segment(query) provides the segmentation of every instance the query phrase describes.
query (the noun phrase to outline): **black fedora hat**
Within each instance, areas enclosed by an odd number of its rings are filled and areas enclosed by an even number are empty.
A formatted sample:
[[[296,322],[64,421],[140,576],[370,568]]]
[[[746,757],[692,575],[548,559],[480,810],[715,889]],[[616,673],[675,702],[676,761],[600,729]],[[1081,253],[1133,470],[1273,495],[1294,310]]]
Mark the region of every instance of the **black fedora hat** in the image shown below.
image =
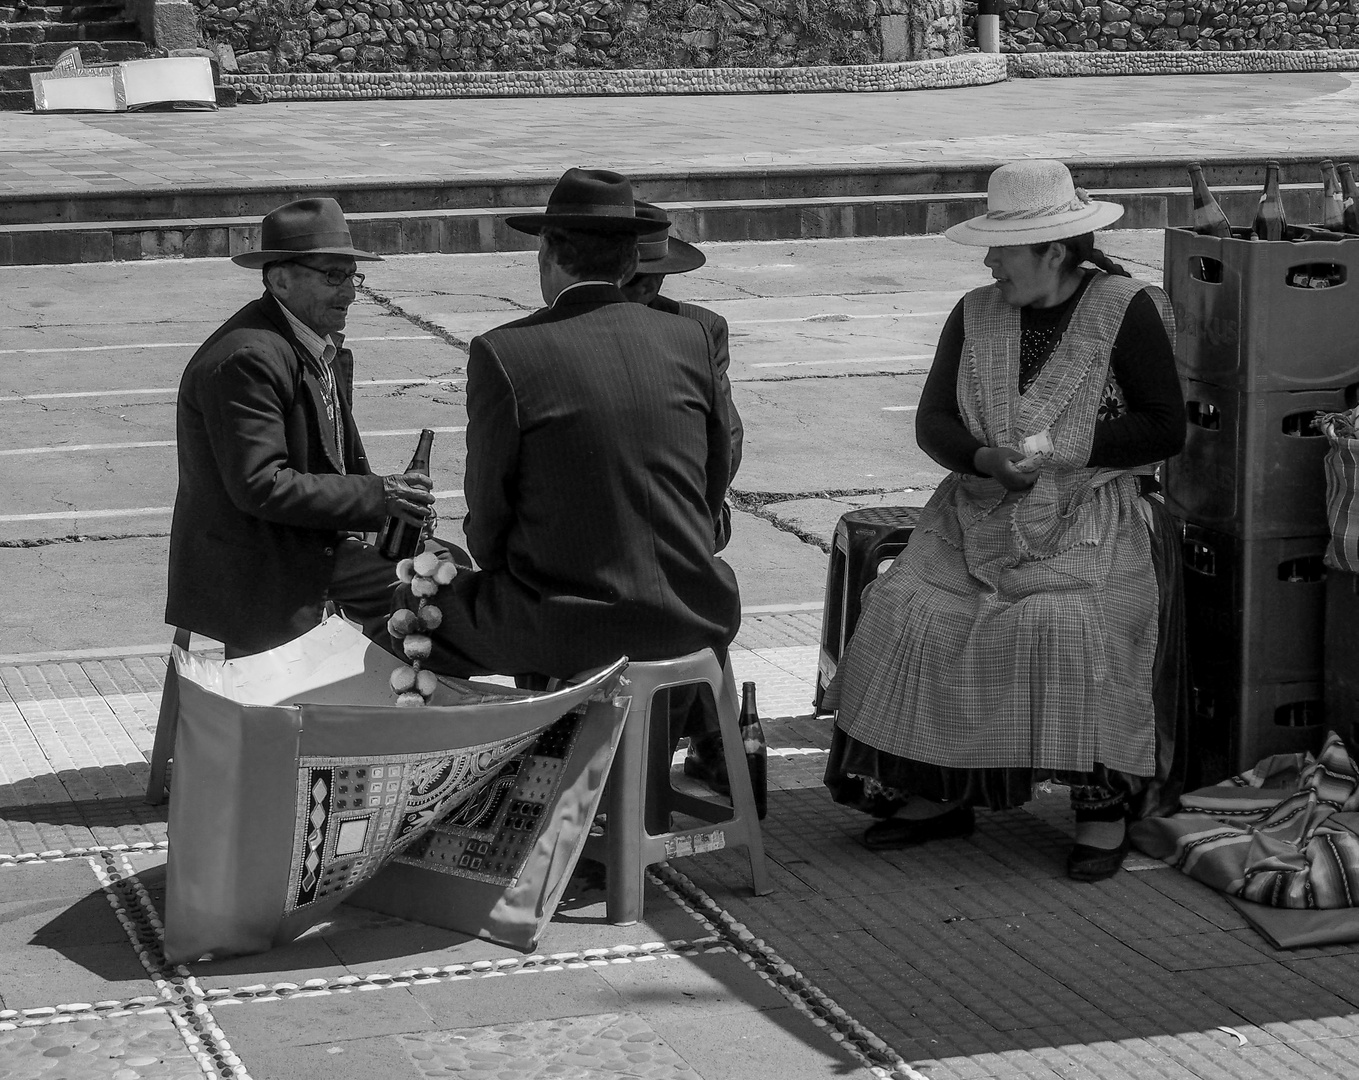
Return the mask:
[[[357,249],[353,245],[347,221],[337,201],[332,198],[310,198],[286,204],[270,212],[261,222],[261,249],[232,256],[234,263],[249,268],[260,268],[270,263],[290,260],[301,255],[331,254],[348,256],[356,260],[382,261],[379,255]]]
[[[664,226],[663,230],[647,234],[639,240],[638,249],[639,260],[637,274],[663,274],[682,273],[697,269],[706,264],[706,256],[696,247],[670,235],[670,222],[667,214],[660,206],[637,200],[635,207],[638,218],[655,222]]]
[[[623,175],[610,171],[571,168],[566,171],[553,189],[544,213],[517,215],[506,217],[506,224],[517,231],[536,235],[548,227],[609,234],[638,235],[662,229],[664,224],[636,216],[631,182]]]

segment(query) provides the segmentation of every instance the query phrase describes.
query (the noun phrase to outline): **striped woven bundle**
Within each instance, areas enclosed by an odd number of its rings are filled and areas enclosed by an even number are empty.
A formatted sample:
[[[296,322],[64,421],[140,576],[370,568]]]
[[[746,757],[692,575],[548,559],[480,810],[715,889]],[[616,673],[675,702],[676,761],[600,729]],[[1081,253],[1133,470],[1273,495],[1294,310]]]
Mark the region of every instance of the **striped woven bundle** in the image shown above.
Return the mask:
[[[1326,909],[1359,907],[1359,770],[1340,738],[1332,731],[1317,759],[1304,754],[1269,757],[1243,775],[1181,797],[1182,812],[1168,818],[1148,819],[1132,827],[1132,838],[1140,849],[1219,891],[1269,906],[1296,909]]]
[[[1327,515],[1331,536],[1324,562],[1332,568],[1351,573],[1359,573],[1359,438],[1350,437],[1354,432],[1353,424],[1345,420],[1349,413],[1323,418],[1323,427],[1329,446],[1325,456],[1326,496]]]

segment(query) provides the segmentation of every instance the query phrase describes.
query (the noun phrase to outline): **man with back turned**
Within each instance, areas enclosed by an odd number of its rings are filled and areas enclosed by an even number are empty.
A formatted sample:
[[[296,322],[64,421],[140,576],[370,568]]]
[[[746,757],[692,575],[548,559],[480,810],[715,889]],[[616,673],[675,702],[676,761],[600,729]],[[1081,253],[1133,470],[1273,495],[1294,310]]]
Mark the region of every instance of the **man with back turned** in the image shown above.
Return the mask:
[[[702,323],[628,302],[619,286],[636,272],[638,237],[657,226],[635,215],[631,184],[615,172],[571,169],[559,180],[544,213],[509,217],[510,227],[539,237],[538,270],[545,307],[525,318],[490,331],[472,341],[467,378],[466,540],[480,570],[460,575],[434,599],[443,612],[429,666],[447,673],[566,677],[626,655],[635,660],[667,659],[709,646],[723,656],[739,624],[739,595],[733,571],[715,553],[715,533],[730,472],[731,440],[726,403],[718,381],[716,345]]]
[[[373,635],[384,625],[396,582],[393,564],[352,533],[377,530],[389,514],[419,525],[433,501],[428,475],[373,476],[352,413],[353,359],[342,334],[358,283],[357,261],[380,261],[379,256],[354,248],[342,210],[332,198],[288,203],[263,218],[260,249],[232,257],[237,264],[262,271],[265,295],[246,305],[210,336],[185,368],[177,401],[178,486],[171,532],[166,622],[223,641],[229,656],[258,652],[288,642],[318,624],[329,601]]]

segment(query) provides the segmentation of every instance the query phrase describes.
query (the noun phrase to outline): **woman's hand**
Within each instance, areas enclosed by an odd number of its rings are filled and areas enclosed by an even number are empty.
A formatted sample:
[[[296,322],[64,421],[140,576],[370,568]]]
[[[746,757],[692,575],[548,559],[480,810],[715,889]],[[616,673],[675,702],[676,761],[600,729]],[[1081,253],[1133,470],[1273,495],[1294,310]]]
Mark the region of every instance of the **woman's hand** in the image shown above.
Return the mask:
[[[1015,448],[983,446],[974,453],[973,465],[979,473],[997,479],[1008,491],[1025,491],[1033,486],[1039,476],[1038,469],[1023,470],[1016,468],[1015,464],[1024,459],[1024,454]]]

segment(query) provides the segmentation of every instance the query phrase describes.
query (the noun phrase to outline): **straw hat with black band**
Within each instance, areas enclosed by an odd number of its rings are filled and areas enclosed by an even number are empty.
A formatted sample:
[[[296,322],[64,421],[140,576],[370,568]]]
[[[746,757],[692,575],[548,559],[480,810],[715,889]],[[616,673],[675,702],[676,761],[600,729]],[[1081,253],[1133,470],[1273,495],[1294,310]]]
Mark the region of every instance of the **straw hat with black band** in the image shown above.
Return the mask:
[[[347,221],[337,201],[332,198],[310,198],[289,203],[277,208],[263,218],[260,233],[260,249],[232,256],[232,261],[244,267],[258,269],[272,263],[289,261],[305,255],[342,255],[361,261],[382,261],[381,256],[354,247]]]
[[[959,244],[984,247],[1020,246],[1065,240],[1107,227],[1123,215],[1124,208],[1114,203],[1091,199],[1083,189],[1076,188],[1069,170],[1061,161],[1040,159],[1015,162],[997,168],[989,177],[986,213],[953,226],[945,231],[945,236]]]
[[[518,231],[538,236],[545,227],[604,234],[639,236],[663,228],[665,224],[637,216],[631,182],[624,176],[611,171],[571,168],[566,171],[553,189],[544,213],[513,215],[505,219],[507,226]]]

